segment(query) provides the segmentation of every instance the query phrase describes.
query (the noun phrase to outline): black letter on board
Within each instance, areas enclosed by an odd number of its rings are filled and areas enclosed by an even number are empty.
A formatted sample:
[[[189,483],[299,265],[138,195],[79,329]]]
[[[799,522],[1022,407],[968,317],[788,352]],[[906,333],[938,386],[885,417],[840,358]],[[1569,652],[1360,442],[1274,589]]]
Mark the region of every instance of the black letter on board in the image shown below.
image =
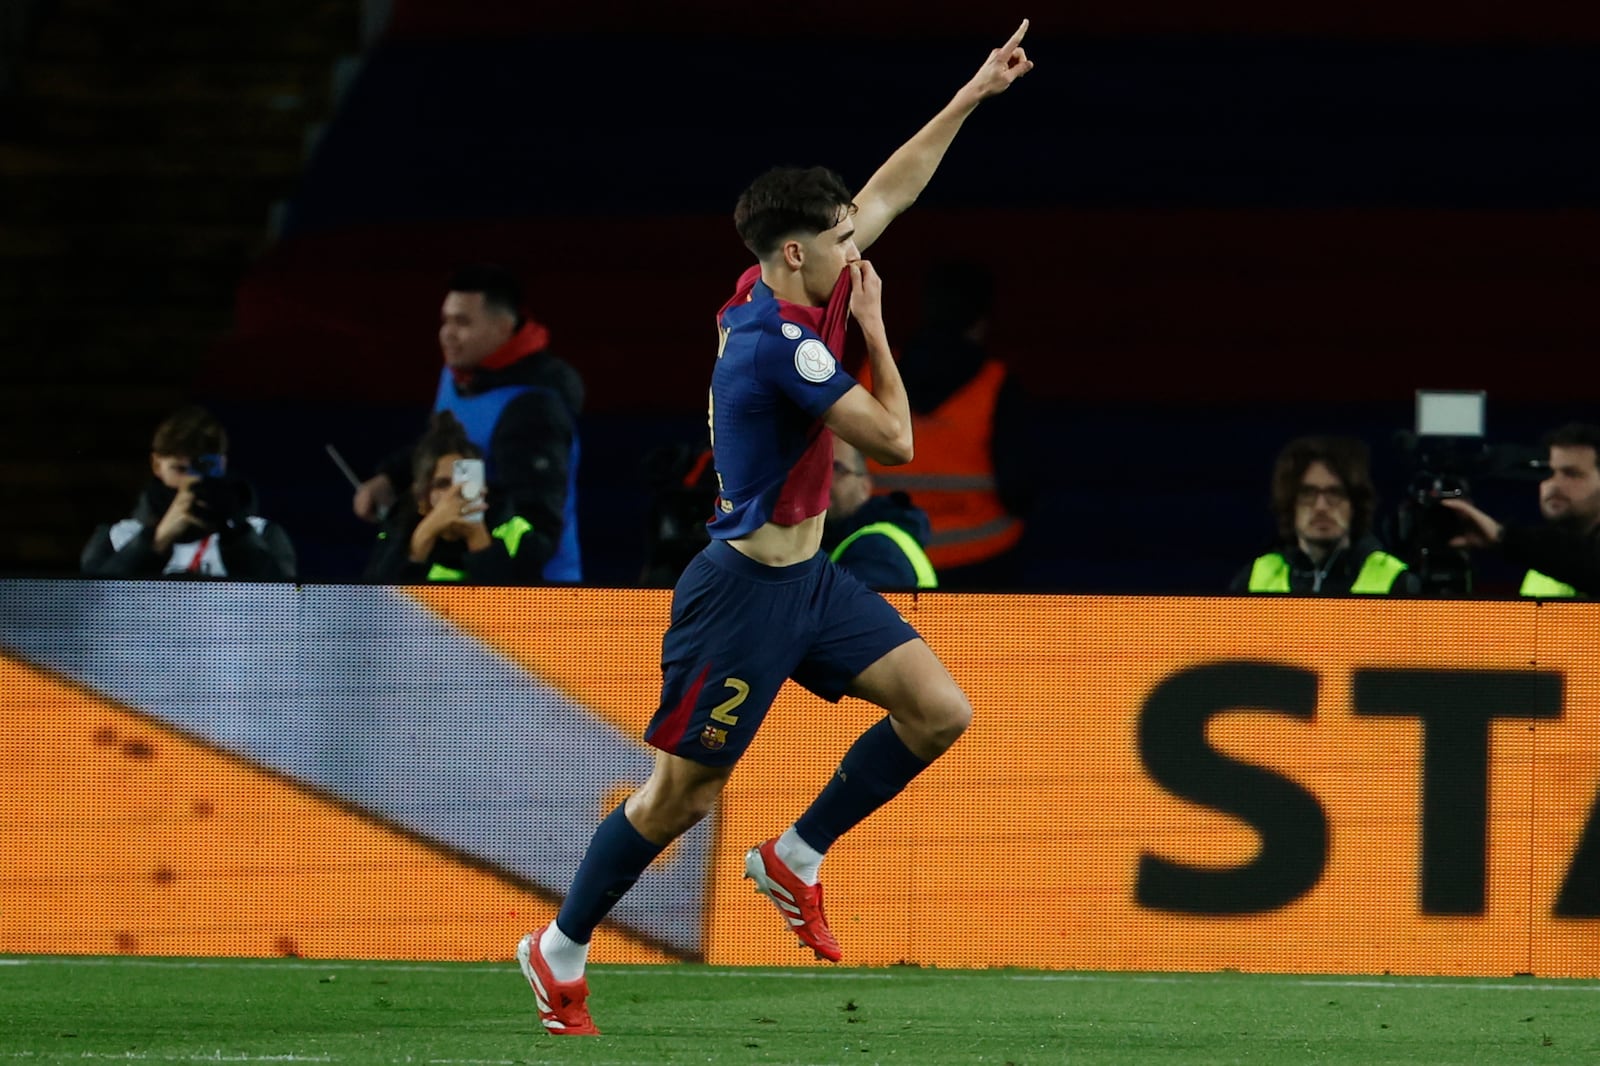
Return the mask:
[[[1418,717],[1422,722],[1423,738],[1420,882],[1423,914],[1482,914],[1485,906],[1489,727],[1494,718],[1560,718],[1563,704],[1563,679],[1561,673],[1526,670],[1481,670],[1374,669],[1356,671],[1353,676],[1354,712],[1364,716]]]
[[[1558,917],[1583,918],[1600,917],[1600,796],[1596,796],[1595,804],[1591,808],[1589,818],[1553,909],[1553,914]]]
[[[1204,734],[1211,717],[1232,710],[1260,710],[1311,720],[1315,712],[1317,677],[1311,671],[1264,662],[1226,662],[1191,668],[1166,679],[1147,699],[1140,718],[1139,743],[1143,762],[1151,777],[1175,795],[1237,817],[1249,823],[1261,838],[1260,851],[1248,864],[1228,869],[1212,869],[1170,862],[1147,853],[1140,857],[1135,900],[1144,907],[1200,914],[1241,914],[1270,910],[1293,901],[1314,886],[1324,870],[1328,846],[1327,819],[1316,798],[1295,783],[1268,770],[1222,756],[1209,746]]]

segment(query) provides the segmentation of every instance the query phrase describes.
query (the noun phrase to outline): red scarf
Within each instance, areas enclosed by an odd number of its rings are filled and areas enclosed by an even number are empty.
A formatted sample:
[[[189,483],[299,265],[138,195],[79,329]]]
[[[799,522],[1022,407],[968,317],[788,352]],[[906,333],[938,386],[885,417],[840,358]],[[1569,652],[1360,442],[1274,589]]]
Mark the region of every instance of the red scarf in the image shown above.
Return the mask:
[[[510,366],[518,361],[545,349],[549,343],[549,331],[544,325],[524,315],[523,325],[505,342],[475,366],[466,368],[450,368],[458,389],[470,386],[476,370],[499,370]]]

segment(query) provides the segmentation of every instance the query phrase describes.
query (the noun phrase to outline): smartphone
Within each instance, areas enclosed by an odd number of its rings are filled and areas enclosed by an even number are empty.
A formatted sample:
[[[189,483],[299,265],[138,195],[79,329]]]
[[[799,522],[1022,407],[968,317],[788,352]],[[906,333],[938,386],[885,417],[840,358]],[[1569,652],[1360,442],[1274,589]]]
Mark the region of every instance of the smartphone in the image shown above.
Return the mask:
[[[484,495],[485,483],[485,469],[483,459],[458,459],[453,463],[452,474],[453,483],[462,486],[462,496],[467,501],[477,501]],[[476,510],[463,514],[462,520],[483,522],[483,510]]]

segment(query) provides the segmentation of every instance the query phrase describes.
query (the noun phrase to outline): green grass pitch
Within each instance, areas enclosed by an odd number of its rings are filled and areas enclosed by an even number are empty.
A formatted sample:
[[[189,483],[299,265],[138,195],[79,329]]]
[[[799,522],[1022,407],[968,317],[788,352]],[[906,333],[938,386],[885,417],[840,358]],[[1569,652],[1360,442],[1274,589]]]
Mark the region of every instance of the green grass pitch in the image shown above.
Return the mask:
[[[1600,982],[1530,979],[1458,979],[1220,974],[1069,973],[914,969],[735,969],[699,966],[593,967],[591,1005],[603,1037],[555,1039],[541,1032],[531,994],[514,964],[436,964],[327,961],[0,956],[0,1062],[430,1063],[445,1066],[530,1063],[633,1064],[1058,1064],[1328,1063],[1356,1066],[1512,1063],[1600,1064]]]

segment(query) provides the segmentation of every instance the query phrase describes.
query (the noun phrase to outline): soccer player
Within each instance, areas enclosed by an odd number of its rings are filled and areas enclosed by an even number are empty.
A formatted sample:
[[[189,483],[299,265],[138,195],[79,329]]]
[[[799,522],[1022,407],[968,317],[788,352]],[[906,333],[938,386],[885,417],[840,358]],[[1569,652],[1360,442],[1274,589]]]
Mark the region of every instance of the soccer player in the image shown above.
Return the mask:
[[[836,174],[822,167],[773,169],[755,179],[740,197],[734,212],[735,228],[759,262],[745,272],[718,317],[720,347],[711,383],[709,416],[719,492],[709,528],[712,542],[688,564],[674,590],[670,625],[663,638],[661,703],[644,736],[658,750],[652,776],[597,827],[554,922],[518,943],[518,961],[535,993],[541,1022],[552,1035],[596,1035],[583,974],[591,933],[657,855],[709,812],[784,681],[790,678],[830,702],[853,694],[888,712],[856,740],[811,806],[783,833],[748,849],[744,869],[803,944],[823,960],[838,961],[842,952],[824,917],[819,869],[830,844],[896,795],[963,733],[972,715],[970,703],[939,660],[889,603],[828,560],[820,546],[830,487],[833,433],[881,464],[905,464],[913,455],[910,410],[883,325],[881,278],[862,254],[924,189],[964,121],[982,100],[1003,92],[1034,66],[1021,47],[1026,19],[940,112],[889,157],[855,196]],[[870,392],[839,365],[850,317],[864,337]]]

